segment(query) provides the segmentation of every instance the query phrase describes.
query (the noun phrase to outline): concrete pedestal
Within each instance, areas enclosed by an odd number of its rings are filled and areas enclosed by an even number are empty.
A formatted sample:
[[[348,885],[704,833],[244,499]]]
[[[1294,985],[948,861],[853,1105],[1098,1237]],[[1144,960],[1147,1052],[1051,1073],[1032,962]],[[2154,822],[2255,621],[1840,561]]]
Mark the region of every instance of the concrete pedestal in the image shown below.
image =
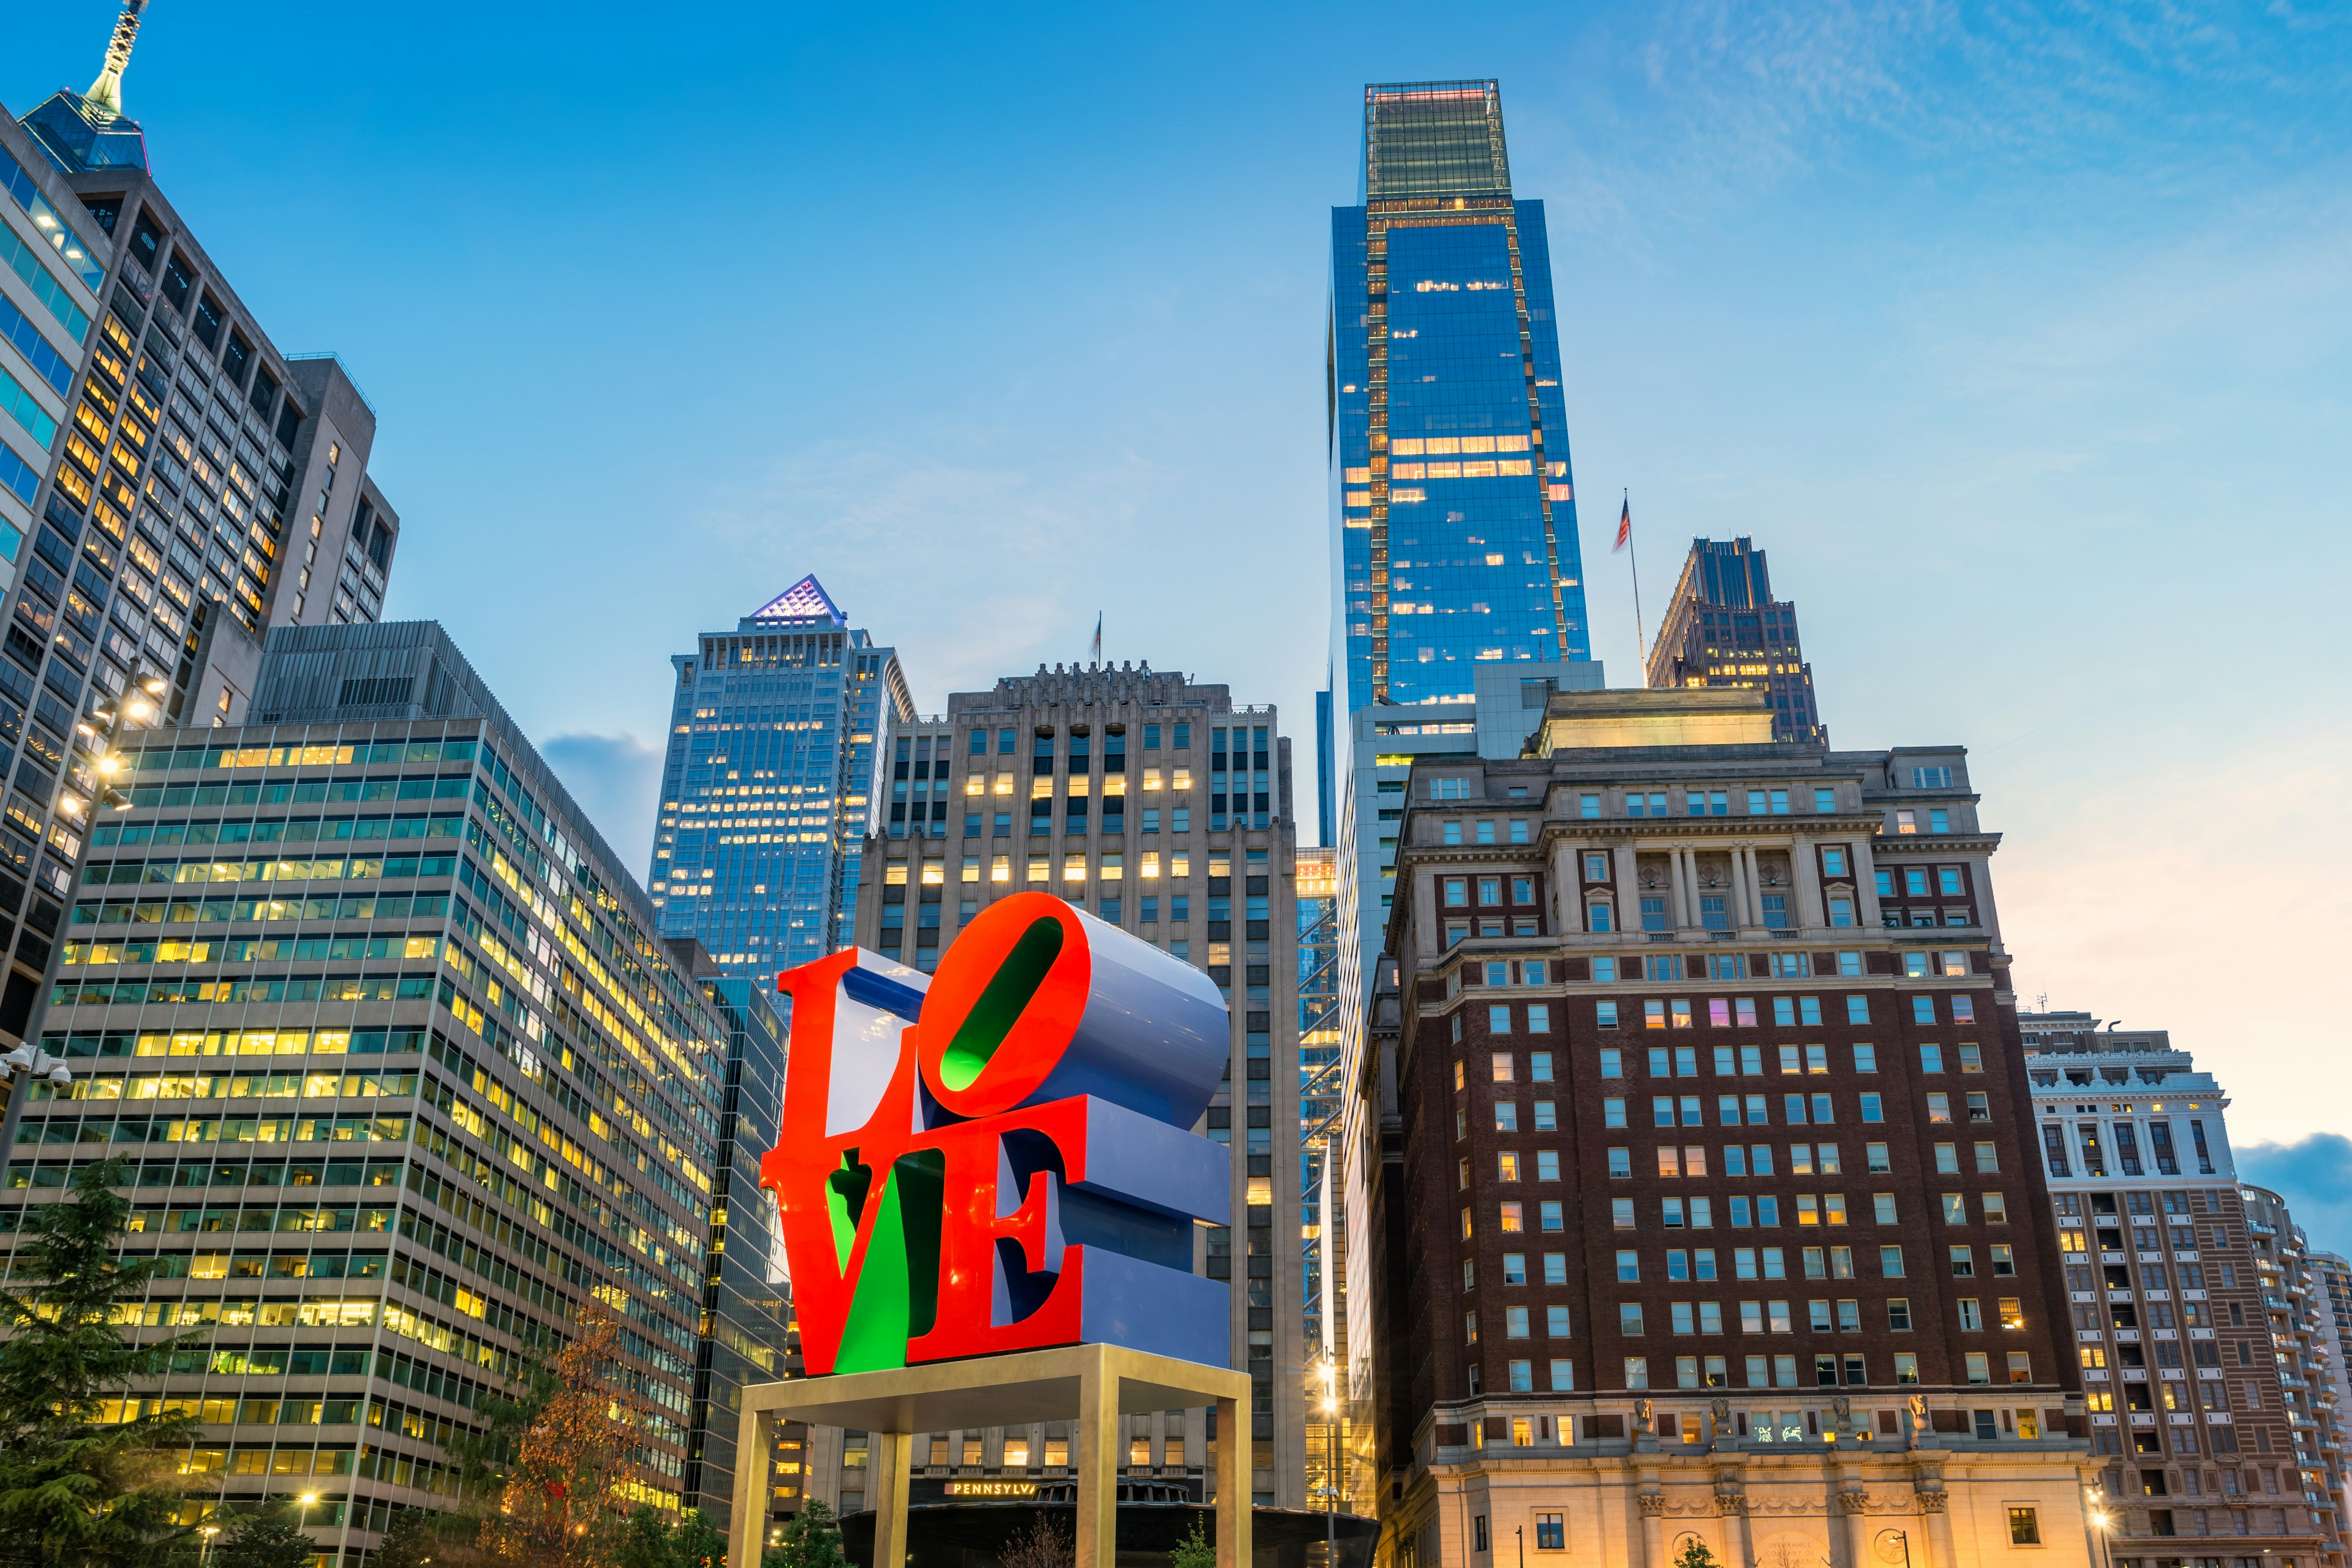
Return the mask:
[[[882,1468],[868,1488],[877,1516],[874,1568],[904,1568],[913,1434],[1074,1419],[1078,1423],[1072,1466],[1076,1487],[1076,1568],[1114,1568],[1119,1415],[1212,1405],[1218,1413],[1216,1529],[1219,1568],[1249,1568],[1252,1549],[1247,1373],[1104,1344],[1090,1344],[955,1362],[751,1385],[744,1390],[730,1541],[732,1568],[756,1568],[761,1548],[774,1426],[782,1419],[866,1430],[877,1437],[870,1462]]]

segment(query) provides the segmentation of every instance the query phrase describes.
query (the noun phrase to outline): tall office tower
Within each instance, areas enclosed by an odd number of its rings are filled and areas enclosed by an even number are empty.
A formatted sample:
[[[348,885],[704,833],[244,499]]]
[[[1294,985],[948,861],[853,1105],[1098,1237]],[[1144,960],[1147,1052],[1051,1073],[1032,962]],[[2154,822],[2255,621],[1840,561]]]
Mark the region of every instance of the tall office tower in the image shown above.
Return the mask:
[[[1535,665],[1561,686],[1566,664],[1590,658],[1544,205],[1513,196],[1496,82],[1484,79],[1367,86],[1359,203],[1334,209],[1327,361],[1332,543],[1331,691],[1318,701],[1318,815],[1324,842],[1338,847],[1343,1078],[1355,1086],[1378,1070],[1363,1061],[1364,1014],[1394,868],[1392,833],[1376,830],[1377,788],[1366,754],[1402,752],[1375,739],[1427,729],[1429,704],[1468,704],[1488,664]],[[1339,1162],[1342,1172],[1377,1133],[1359,1129]]]
[[[2352,1519],[2352,1500],[2345,1458],[2347,1414],[2352,1411],[2352,1261],[2336,1253],[2314,1251],[2308,1256],[2314,1282],[2313,1300],[2322,1320],[2320,1335],[2327,1352],[2328,1379],[2325,1386],[2315,1385],[2313,1396],[2320,1423],[2316,1447],[2326,1464],[2340,1521]]]
[[[1389,952],[1398,970],[1403,1205],[1385,1291],[1387,1370],[1409,1423],[1378,1418],[1384,1533],[1417,1563],[1480,1563],[1513,1545],[1665,1568],[1693,1534],[1727,1563],[1899,1563],[1899,1548],[1942,1568],[2035,1542],[2084,1561],[2077,1468],[2088,1448],[2053,1220],[2041,1195],[2031,1099],[1988,872],[1999,839],[1980,827],[1960,747],[1841,752],[1776,741],[1760,693],[1677,689],[1558,693],[1525,758],[1424,757],[1410,774]],[[1934,952],[1881,923],[1876,872],[1916,866],[1954,872],[1967,922],[1937,930]],[[1948,833],[1905,833],[1925,798],[1939,801]]]
[[[1735,687],[1764,690],[1773,712],[1775,739],[1826,745],[1829,738],[1819,718],[1810,667],[1802,658],[1794,603],[1772,599],[1765,553],[1742,536],[1728,542],[1696,538],[1647,658],[1645,675],[1648,687]]]
[[[2042,1168],[2056,1219],[2097,1474],[2115,1560],[2175,1553],[2178,1537],[2228,1537],[2213,1552],[2312,1563],[2341,1557],[2340,1453],[2323,1447],[2325,1428],[2337,1425],[2322,1339],[2326,1329],[2299,1238],[2260,1189],[2240,1187],[2225,1122],[2228,1096],[2163,1030],[2105,1029],[2087,1012],[2021,1014]],[[1945,1100],[1957,1117],[1979,1113],[1960,1060]]]
[[[913,719],[912,700],[895,652],[856,630],[812,574],[740,621],[734,632],[703,634],[696,652],[672,658],[677,676],[649,885],[663,935],[696,936],[726,973],[766,975],[815,959],[845,944],[854,927],[860,846],[876,821],[875,760],[896,726]]]
[[[1195,1266],[1232,1283],[1234,1364],[1252,1375],[1252,1428],[1244,1437],[1212,1432],[1202,1409],[1131,1417],[1122,1472],[1132,1482],[1202,1495],[1212,1441],[1248,1440],[1255,1502],[1296,1508],[1304,1505],[1301,1258],[1297,870],[1290,746],[1273,707],[1235,707],[1228,689],[1139,667],[1039,668],[1035,675],[1001,679],[992,690],[951,694],[945,717],[916,723],[892,740],[893,790],[910,783],[908,830],[866,840],[856,942],[928,973],[958,931],[992,900],[1015,891],[1049,891],[1206,971],[1231,1005],[1234,1071],[1204,1116],[1207,1137],[1239,1148],[1232,1180],[1240,1227],[1201,1227]],[[931,1501],[948,1479],[985,1475],[1046,1480],[1067,1478],[1070,1423],[918,1436],[912,1497]],[[866,1437],[820,1431],[813,1436],[811,1493],[853,1511],[868,1502]],[[927,834],[911,832],[915,805],[945,799],[946,817],[925,812]]]
[[[0,988],[0,1037],[24,1035],[58,933],[60,909],[106,781],[96,767],[110,725],[242,723],[269,627],[375,618],[398,537],[398,520],[366,475],[375,416],[334,359],[282,354],[150,177],[140,127],[121,115],[121,81],[138,14],[132,5],[89,93],[59,92],[19,121],[0,119],[0,768],[10,779],[0,825],[0,937],[14,960]]]
[[[683,1500],[709,1521],[730,1515],[743,1386],[802,1374],[787,1268],[773,1202],[760,1185],[759,1162],[780,1140],[785,1035],[767,976],[724,975],[696,939],[673,937],[663,943],[673,963],[696,983],[726,1030],[726,1054],[710,1210],[712,1245],[706,1258],[701,1306],[708,1331],[699,1336]],[[778,1522],[800,1509],[803,1424],[783,1423],[770,1457],[768,1515]]]
[[[1293,896],[1297,930],[1303,1352],[1307,1359],[1305,1456],[1308,1497],[1318,1500],[1333,1486],[1346,1450],[1341,1370],[1344,1366],[1344,1220],[1330,1162],[1339,1130],[1341,1100],[1339,996],[1339,944],[1336,853],[1332,847],[1300,847],[1296,851]]]
[[[329,1560],[358,1561],[402,1508],[446,1507],[456,1485],[443,1447],[536,1351],[562,1340],[593,1300],[625,1318],[621,1370],[648,1405],[627,1487],[630,1497],[675,1509],[687,1487],[729,1025],[654,936],[651,906],[592,825],[436,624],[277,628],[273,631],[247,726],[151,731],[127,756],[130,804],[94,833],[41,1043],[73,1071],[68,1090],[37,1083],[5,1181],[8,1204],[54,1202],[74,1167],[113,1153],[133,1163],[131,1254],[161,1264],[133,1323],[209,1331],[205,1358],[126,1395],[185,1410],[202,1424],[180,1463],[193,1497],[208,1508],[315,1493],[304,1521]],[[785,1352],[772,1313],[735,1313],[721,1289],[711,1335]],[[707,1443],[696,1483],[700,1496],[729,1497],[728,1454]],[[0,1237],[24,1234],[22,1207],[0,1219]]]

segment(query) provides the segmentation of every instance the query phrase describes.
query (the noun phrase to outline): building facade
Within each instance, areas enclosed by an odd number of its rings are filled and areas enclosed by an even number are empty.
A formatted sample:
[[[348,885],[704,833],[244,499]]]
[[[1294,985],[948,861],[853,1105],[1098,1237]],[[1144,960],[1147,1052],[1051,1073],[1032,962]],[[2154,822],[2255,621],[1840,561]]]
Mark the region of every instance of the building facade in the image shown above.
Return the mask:
[[[740,622],[735,632],[703,634],[695,653],[673,658],[676,680],[649,885],[663,935],[697,937],[726,973],[771,975],[845,946],[855,926],[861,846],[879,817],[875,767],[896,725],[913,718],[912,702],[895,652],[855,628],[811,575]]]
[[[1302,1325],[1302,1352],[1307,1360],[1307,1416],[1304,1452],[1307,1495],[1320,1506],[1339,1479],[1348,1445],[1344,1401],[1344,1214],[1331,1164],[1340,1125],[1341,1087],[1338,891],[1336,850],[1328,847],[1296,849],[1293,900],[1297,932],[1297,980]]]
[[[773,1203],[760,1186],[759,1162],[780,1140],[786,1032],[766,976],[725,975],[694,938],[664,940],[671,962],[697,984],[726,1032],[726,1054],[710,1210],[711,1242],[705,1266],[690,1436],[682,1493],[684,1503],[712,1521],[731,1515],[743,1387],[802,1374],[789,1274]],[[780,1423],[767,1484],[772,1527],[800,1510],[806,1430],[803,1423]]]
[[[1960,747],[1844,752],[1779,742],[1758,693],[1679,690],[1558,693],[1525,757],[1422,756],[1409,775],[1388,952],[1397,968],[1395,1077],[1402,1150],[1382,1301],[1385,1399],[1374,1405],[1387,1560],[1470,1564],[1581,1554],[1664,1568],[1695,1535],[1723,1563],[1781,1564],[2094,1560],[2080,1503],[2086,1430],[1989,867],[2000,839],[1980,826]],[[1884,922],[1876,873],[1922,868],[1965,916],[1926,939]],[[1935,799],[1945,831],[1905,831]]]
[[[2173,1568],[2189,1558],[2222,1557],[2312,1564],[2341,1560],[2341,1431],[2322,1336],[2325,1321],[2298,1237],[2238,1182],[2224,1116],[2229,1100],[2214,1079],[2159,1030],[2105,1029],[2087,1012],[2043,1012],[2020,1016],[2042,1166],[2055,1215],[2110,1555],[2137,1568]]]
[[[136,22],[131,16],[90,93],[59,92],[19,120],[0,119],[0,762],[10,780],[0,826],[0,932],[12,958],[0,994],[0,1037],[25,1035],[60,937],[62,904],[109,782],[98,766],[113,731],[162,721],[242,723],[270,627],[376,619],[399,535],[399,520],[366,476],[375,416],[332,356],[289,356],[276,347],[149,174],[140,127],[121,115],[121,77]]]
[[[69,1089],[37,1083],[6,1171],[1,1235],[22,1233],[22,1205],[55,1201],[78,1165],[115,1154],[132,1165],[131,1253],[162,1264],[133,1323],[209,1334],[205,1353],[125,1399],[188,1413],[201,1424],[179,1462],[195,1515],[310,1492],[304,1522],[328,1557],[362,1562],[398,1510],[446,1507],[455,1485],[445,1446],[595,1298],[622,1318],[625,1351],[616,1374],[645,1408],[627,1493],[668,1510],[688,1500],[728,1025],[655,935],[650,904],[437,625],[407,623],[275,631],[247,725],[152,731],[125,755],[129,808],[110,815],[83,868],[40,1043],[71,1068]],[[712,1331],[719,1343],[784,1348],[772,1312],[735,1317],[721,1290]],[[694,1485],[702,1497],[730,1497],[729,1454],[705,1441]]]
[[[1772,598],[1765,554],[1742,537],[1727,542],[1696,538],[1647,658],[1646,684],[1652,688],[1729,686],[1763,691],[1771,709],[1775,739],[1826,745],[1829,740],[1815,700],[1811,668],[1802,657],[1794,604]]]
[[[911,722],[891,742],[891,785],[911,784],[904,836],[895,815],[866,847],[856,942],[928,973],[958,930],[994,899],[1023,890],[1047,890],[1206,971],[1232,1008],[1234,1074],[1204,1116],[1206,1136],[1234,1147],[1234,1199],[1243,1227],[1200,1227],[1196,1268],[1232,1283],[1233,1363],[1252,1375],[1251,1430],[1244,1436],[1214,1432],[1203,1409],[1131,1416],[1123,1476],[1204,1495],[1213,1480],[1211,1443],[1247,1440],[1255,1502],[1304,1507],[1304,1383],[1297,879],[1290,746],[1272,707],[1235,707],[1226,688],[1144,668],[1087,666],[1001,679],[992,690],[951,694],[945,717]],[[981,1476],[1066,1477],[1072,1423],[918,1436],[914,1448],[919,1497],[936,1480]],[[811,1436],[811,1493],[852,1512],[868,1502],[866,1438],[819,1430]],[[917,804],[945,798],[947,816],[913,816]]]
[[[2313,1280],[2313,1299],[2323,1322],[2319,1337],[2327,1352],[2328,1400],[2323,1403],[2315,1387],[2314,1395],[2321,1424],[2316,1447],[2330,1476],[2339,1524],[2352,1517],[2352,1491],[2347,1491],[2345,1448],[2347,1412],[2352,1412],[2352,1262],[2336,1253],[2315,1251],[2308,1254]]]

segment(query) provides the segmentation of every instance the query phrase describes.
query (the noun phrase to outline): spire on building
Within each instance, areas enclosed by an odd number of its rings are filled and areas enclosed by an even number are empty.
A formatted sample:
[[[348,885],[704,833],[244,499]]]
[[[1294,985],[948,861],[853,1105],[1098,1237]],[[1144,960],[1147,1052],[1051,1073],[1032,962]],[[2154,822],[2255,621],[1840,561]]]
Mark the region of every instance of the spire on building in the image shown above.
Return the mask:
[[[122,114],[121,83],[139,30],[146,0],[124,0],[100,73],[83,96],[87,109],[96,116],[117,118]]]
[[[810,574],[747,618],[752,621],[765,623],[803,624],[816,622],[845,623],[845,617],[814,575]]]
[[[62,89],[21,118],[19,122],[62,172],[72,174],[110,168],[149,168],[142,127],[123,114],[121,85],[148,0],[124,0],[100,72],[84,94]]]

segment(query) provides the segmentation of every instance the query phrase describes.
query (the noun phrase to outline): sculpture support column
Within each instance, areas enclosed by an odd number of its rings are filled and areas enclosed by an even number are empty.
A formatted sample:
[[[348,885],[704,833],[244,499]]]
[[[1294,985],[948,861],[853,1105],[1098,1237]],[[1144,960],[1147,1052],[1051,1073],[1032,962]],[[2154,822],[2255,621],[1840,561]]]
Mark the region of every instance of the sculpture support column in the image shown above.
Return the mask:
[[[1244,1420],[1247,1407],[1238,1399],[1219,1399],[1216,1405],[1220,1440],[1217,1467],[1216,1532],[1217,1558],[1220,1568],[1248,1568],[1253,1554],[1249,1448]],[[1112,1568],[1111,1561],[1106,1558],[1104,1568]]]
[[[1075,1568],[1116,1568],[1117,1461],[1116,1432],[1118,1423],[1118,1380],[1105,1364],[1101,1347],[1096,1345],[1081,1368],[1075,1472],[1076,1486]],[[1221,1416],[1221,1453],[1233,1446]]]
[[[911,1432],[870,1433],[875,1450],[868,1460],[883,1467],[872,1497],[876,1516],[873,1568],[905,1568],[906,1558],[912,1436]]]

